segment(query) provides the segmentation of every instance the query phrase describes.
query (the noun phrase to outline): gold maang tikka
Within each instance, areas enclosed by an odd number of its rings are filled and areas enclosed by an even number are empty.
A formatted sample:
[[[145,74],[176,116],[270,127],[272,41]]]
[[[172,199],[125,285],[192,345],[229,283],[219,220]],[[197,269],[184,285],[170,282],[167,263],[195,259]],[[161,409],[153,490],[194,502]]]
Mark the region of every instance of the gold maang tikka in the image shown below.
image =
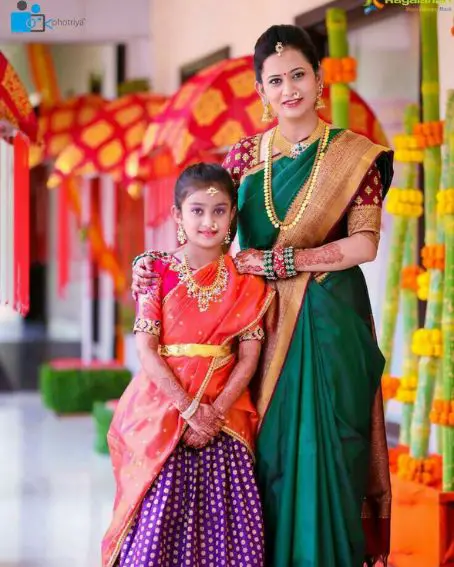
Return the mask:
[[[216,195],[219,191],[216,187],[212,186],[211,186],[207,189],[206,193],[211,196],[212,196]]]
[[[277,42],[275,48],[275,50],[278,56],[281,56],[283,51],[284,51],[284,47],[282,42]]]

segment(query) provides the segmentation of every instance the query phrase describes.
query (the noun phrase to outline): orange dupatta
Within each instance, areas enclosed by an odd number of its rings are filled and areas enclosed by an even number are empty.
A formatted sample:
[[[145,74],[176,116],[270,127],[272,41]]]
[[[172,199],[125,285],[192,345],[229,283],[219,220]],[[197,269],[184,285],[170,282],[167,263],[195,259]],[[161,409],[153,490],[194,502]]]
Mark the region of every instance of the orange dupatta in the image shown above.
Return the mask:
[[[185,422],[170,400],[156,386],[150,377],[141,372],[129,385],[119,402],[108,435],[108,441],[117,487],[113,518],[102,544],[102,567],[112,567],[116,561],[120,548],[144,497],[179,442],[185,429]],[[261,321],[274,296],[274,291],[267,287],[264,280],[254,276],[238,274],[231,258],[226,255],[225,263],[229,273],[229,283],[220,303],[211,303],[207,312],[199,312],[196,300],[188,297],[184,284],[178,284],[161,300],[147,300],[147,312],[153,311],[153,319],[162,321],[161,345],[188,344],[233,345],[235,338],[256,327]],[[167,357],[166,361],[187,392],[192,396],[201,395],[202,404],[214,401],[225,385],[237,361],[237,354],[233,353],[223,358],[181,357]],[[228,413],[224,431],[242,441],[252,452],[258,423],[258,415],[247,390],[238,399]],[[218,263],[213,263],[195,272],[198,284],[205,285],[214,279]]]

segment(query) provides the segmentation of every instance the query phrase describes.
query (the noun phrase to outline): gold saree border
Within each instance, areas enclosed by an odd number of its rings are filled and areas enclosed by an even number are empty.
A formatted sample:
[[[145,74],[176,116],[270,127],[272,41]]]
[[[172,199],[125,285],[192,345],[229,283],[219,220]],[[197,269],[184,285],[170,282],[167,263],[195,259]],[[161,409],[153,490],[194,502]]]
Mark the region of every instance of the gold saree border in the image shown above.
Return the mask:
[[[386,147],[374,144],[369,139],[344,129],[331,140],[310,202],[299,224],[287,232],[280,232],[276,242],[279,246],[292,246],[296,248],[312,248],[321,246],[331,231],[342,218],[359,189],[367,172],[380,155],[391,150]],[[270,404],[287,356],[297,321],[303,305],[306,292],[312,273],[306,272],[288,280],[278,280],[275,285],[278,290],[276,308],[269,311],[266,318],[266,333],[267,339],[260,372],[256,402],[260,417],[259,428],[260,428]],[[285,222],[290,222],[296,214],[307,191],[307,183],[303,186],[286,215]],[[332,187],[328,194],[327,187]]]

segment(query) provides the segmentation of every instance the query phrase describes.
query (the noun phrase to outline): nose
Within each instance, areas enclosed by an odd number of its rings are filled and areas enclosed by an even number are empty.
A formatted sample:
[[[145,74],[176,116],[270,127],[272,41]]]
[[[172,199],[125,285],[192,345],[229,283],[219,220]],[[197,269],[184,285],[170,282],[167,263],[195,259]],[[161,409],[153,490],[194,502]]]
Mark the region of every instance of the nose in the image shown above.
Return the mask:
[[[295,90],[292,79],[288,76],[284,76],[283,81],[283,87],[282,92],[284,97],[286,97],[290,98],[293,94]]]
[[[215,228],[215,221],[214,217],[211,213],[207,212],[203,217],[202,226],[208,229],[213,229],[214,226]]]

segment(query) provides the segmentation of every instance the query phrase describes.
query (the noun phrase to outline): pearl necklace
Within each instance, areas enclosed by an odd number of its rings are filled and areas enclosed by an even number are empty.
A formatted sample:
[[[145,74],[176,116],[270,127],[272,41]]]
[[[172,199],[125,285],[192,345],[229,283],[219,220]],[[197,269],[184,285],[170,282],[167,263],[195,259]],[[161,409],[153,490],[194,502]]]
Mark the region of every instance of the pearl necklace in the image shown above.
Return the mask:
[[[311,198],[318,176],[321,164],[325,154],[328,143],[330,130],[328,125],[324,123],[324,131],[318,147],[316,156],[313,167],[311,171],[307,193],[302,204],[294,219],[290,223],[286,224],[278,218],[274,205],[272,197],[272,166],[273,150],[276,127],[272,132],[267,147],[264,171],[264,198],[267,215],[271,223],[274,227],[284,231],[290,230],[296,226],[300,220]]]
[[[199,285],[195,280],[191,270],[186,253],[179,274],[179,280],[186,285],[188,297],[197,298],[199,311],[204,312],[208,310],[210,302],[215,301],[221,301],[220,296],[227,289],[228,281],[228,272],[225,266],[224,254],[220,256],[216,275],[214,282],[210,285],[204,286]]]

